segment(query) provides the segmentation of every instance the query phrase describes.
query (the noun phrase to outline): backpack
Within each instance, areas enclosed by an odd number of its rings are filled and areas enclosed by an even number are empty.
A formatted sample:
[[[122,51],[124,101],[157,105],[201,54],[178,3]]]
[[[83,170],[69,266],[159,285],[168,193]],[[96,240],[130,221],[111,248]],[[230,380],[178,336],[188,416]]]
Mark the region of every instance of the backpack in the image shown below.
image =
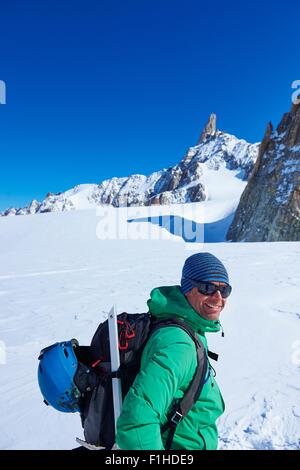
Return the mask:
[[[89,449],[98,448],[112,449],[115,442],[115,432],[112,390],[112,377],[118,377],[121,381],[122,398],[124,399],[140,369],[141,356],[145,345],[150,336],[161,327],[175,326],[181,328],[193,339],[197,356],[197,365],[194,376],[184,396],[178,401],[174,401],[166,423],[161,429],[162,435],[169,429],[165,449],[170,449],[175,431],[178,424],[187,414],[200,396],[203,387],[208,366],[208,359],[202,342],[198,340],[197,334],[182,320],[171,318],[167,320],[156,320],[149,313],[131,314],[124,312],[117,316],[119,349],[120,357],[120,369],[116,372],[111,371],[108,324],[107,320],[99,325],[92,339],[90,346],[77,346],[74,351],[78,361],[78,367],[74,378],[74,382],[81,393],[79,404],[82,425],[84,433],[85,441],[78,439],[76,440]]]

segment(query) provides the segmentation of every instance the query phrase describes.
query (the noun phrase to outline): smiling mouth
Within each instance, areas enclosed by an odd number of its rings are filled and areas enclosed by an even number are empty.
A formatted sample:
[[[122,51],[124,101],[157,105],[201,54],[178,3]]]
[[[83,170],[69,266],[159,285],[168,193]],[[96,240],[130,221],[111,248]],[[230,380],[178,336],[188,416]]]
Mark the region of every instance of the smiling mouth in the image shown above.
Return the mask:
[[[215,309],[223,307],[220,305],[211,305],[207,303],[205,303],[205,306],[210,307],[208,308]]]

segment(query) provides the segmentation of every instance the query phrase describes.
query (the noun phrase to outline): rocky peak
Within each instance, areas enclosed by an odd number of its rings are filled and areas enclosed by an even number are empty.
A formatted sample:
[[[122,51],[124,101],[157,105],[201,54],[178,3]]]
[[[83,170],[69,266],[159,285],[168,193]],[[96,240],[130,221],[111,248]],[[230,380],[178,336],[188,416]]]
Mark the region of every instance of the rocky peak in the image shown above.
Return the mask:
[[[273,131],[273,127],[272,122],[269,122],[266,129],[263,139],[259,147],[257,160],[256,160],[251,177],[255,175],[259,168],[261,163],[262,156],[263,156],[271,141],[271,136]]]
[[[276,132],[280,133],[281,129],[283,133],[286,132],[287,134],[285,140],[287,146],[291,148],[300,144],[300,104],[294,104],[291,110],[286,119],[286,122],[283,123],[283,119],[279,125]]]
[[[259,154],[253,171],[242,195],[233,221],[229,229],[227,238],[233,241],[267,241],[300,240],[300,104],[292,106],[290,112],[284,114],[275,132],[274,133],[271,123],[269,123],[259,150]]]
[[[216,114],[212,113],[209,118],[201,134],[198,142],[197,145],[199,145],[203,142],[209,137],[212,137],[216,135],[216,130],[217,132],[216,125]]]

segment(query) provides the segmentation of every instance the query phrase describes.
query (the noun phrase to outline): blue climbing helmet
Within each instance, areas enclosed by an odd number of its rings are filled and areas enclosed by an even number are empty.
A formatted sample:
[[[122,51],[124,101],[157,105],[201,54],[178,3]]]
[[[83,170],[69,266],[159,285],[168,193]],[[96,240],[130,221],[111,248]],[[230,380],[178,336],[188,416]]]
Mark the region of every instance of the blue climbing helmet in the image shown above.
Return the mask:
[[[77,340],[73,339],[69,341],[56,343],[42,350],[39,356],[38,381],[41,392],[44,398],[44,402],[58,410],[64,412],[80,412],[79,401],[81,394],[78,388],[74,382],[74,377],[78,367],[78,362],[74,350],[79,344]]]

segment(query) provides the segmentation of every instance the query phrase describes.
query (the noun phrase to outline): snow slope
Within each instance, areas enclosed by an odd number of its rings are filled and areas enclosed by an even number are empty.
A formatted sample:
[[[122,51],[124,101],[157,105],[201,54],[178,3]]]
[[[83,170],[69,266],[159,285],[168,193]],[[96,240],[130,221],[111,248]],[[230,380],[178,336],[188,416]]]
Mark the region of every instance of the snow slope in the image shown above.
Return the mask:
[[[0,449],[69,449],[76,446],[75,437],[82,435],[79,415],[60,413],[44,405],[37,384],[38,352],[46,345],[74,337],[82,344],[88,344],[99,322],[103,320],[113,303],[117,303],[119,311],[139,312],[145,311],[150,290],[157,285],[178,284],[184,258],[202,248],[200,244],[185,243],[180,236],[174,236],[158,225],[141,222],[127,224],[131,239],[104,239],[103,215],[91,210],[0,218],[0,416]],[[228,268],[234,290],[221,317],[225,338],[218,334],[207,335],[210,348],[220,354],[217,370],[217,379],[225,399],[226,410],[219,423],[221,449],[300,449],[300,313],[299,309],[300,255],[300,242],[247,244],[207,243],[204,248],[220,257]],[[229,215],[233,200],[228,199],[227,204],[214,207],[212,201],[186,206],[190,212],[182,215],[187,218],[194,216],[212,223]],[[124,218],[149,218],[148,208],[139,208],[139,213],[123,213]],[[110,227],[114,216],[119,212],[111,212],[105,222]],[[150,226],[152,239],[141,239]]]

